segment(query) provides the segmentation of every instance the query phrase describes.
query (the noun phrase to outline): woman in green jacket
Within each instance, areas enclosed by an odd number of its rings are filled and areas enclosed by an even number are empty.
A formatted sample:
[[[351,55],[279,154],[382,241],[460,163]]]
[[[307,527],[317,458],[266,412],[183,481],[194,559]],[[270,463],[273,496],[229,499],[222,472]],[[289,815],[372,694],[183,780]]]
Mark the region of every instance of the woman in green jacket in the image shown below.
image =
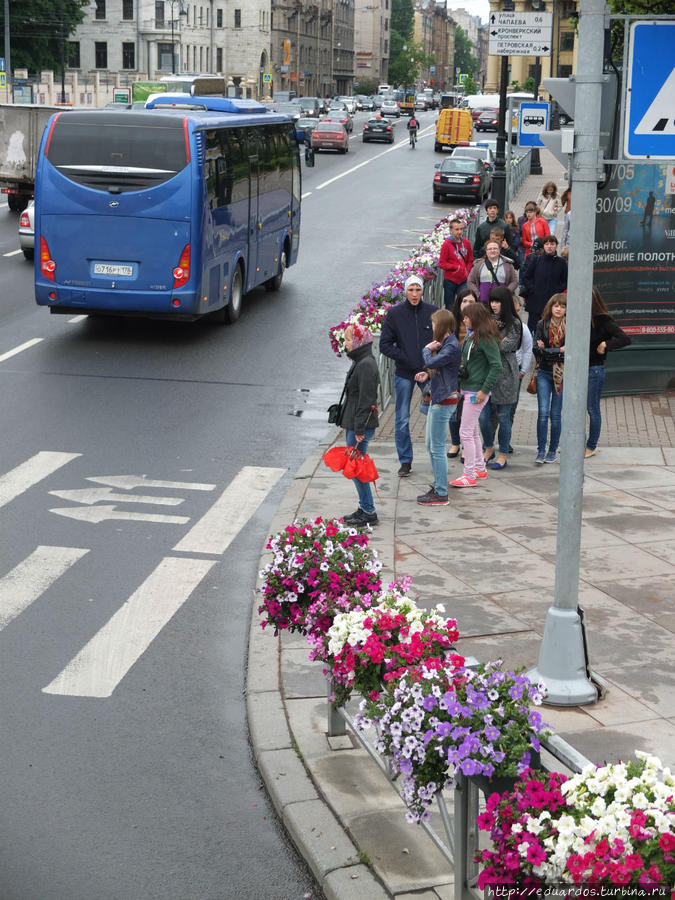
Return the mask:
[[[464,449],[464,474],[451,482],[451,486],[459,488],[476,485],[478,479],[485,479],[487,475],[479,423],[479,416],[502,372],[502,365],[499,347],[500,337],[496,326],[486,307],[479,303],[471,303],[463,311],[467,334],[462,345],[462,354],[459,375],[459,384],[463,397],[463,403],[460,435]]]

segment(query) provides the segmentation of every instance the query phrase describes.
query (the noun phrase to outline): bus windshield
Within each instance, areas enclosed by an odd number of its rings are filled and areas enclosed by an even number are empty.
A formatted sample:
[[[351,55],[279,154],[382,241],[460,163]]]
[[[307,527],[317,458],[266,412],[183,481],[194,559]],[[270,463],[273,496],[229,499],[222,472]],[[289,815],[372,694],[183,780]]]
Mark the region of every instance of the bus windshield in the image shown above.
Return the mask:
[[[113,186],[117,192],[134,191],[157,185],[172,178],[188,164],[188,157],[182,118],[176,117],[175,121],[164,119],[160,122],[138,113],[138,124],[106,117],[100,122],[87,117],[87,121],[80,121],[77,113],[73,112],[57,118],[45,156],[69,180],[95,189],[107,191]]]

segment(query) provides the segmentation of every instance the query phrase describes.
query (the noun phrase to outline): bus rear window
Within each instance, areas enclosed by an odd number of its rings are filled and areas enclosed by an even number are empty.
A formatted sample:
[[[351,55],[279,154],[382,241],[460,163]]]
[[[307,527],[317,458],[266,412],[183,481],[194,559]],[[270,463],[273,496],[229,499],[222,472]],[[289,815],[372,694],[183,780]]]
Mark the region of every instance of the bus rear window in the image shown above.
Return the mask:
[[[77,114],[70,113],[60,117],[55,124],[47,154],[50,163],[72,181],[100,191],[126,192],[146,189],[168,181],[187,165],[185,135],[182,117],[174,122],[149,122],[147,117],[137,123],[131,123],[125,115],[125,122],[96,121],[92,115],[87,121],[79,120]]]

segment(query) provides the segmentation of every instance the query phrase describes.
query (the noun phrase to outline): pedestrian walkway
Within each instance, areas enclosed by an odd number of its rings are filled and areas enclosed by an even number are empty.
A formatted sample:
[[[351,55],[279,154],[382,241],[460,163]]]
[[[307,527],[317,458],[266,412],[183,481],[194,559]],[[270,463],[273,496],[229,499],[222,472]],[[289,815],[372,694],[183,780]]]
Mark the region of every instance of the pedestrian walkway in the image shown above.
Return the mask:
[[[603,426],[598,455],[584,462],[584,495],[578,599],[584,610],[590,663],[604,696],[587,707],[545,708],[543,717],[570,744],[596,763],[628,758],[641,748],[675,768],[675,676],[672,664],[675,624],[675,394],[607,398],[602,402]],[[393,407],[385,411],[371,450],[379,471],[377,509],[381,522],[371,536],[385,569],[384,582],[409,574],[420,605],[430,608],[441,602],[460,627],[459,652],[483,661],[501,657],[510,668],[537,664],[546,612],[553,603],[559,466],[535,466],[536,399],[523,391],[517,412],[508,467],[474,488],[452,491],[448,507],[423,508],[415,501],[431,482],[431,467],[424,446],[425,417],[415,408],[411,419],[414,453],[412,476],[400,480],[393,436]],[[283,825],[315,874],[329,900],[450,900],[454,895],[453,869],[423,829],[406,823],[404,805],[377,764],[351,735],[328,737],[326,684],[321,665],[308,662],[308,646],[303,637],[262,632],[256,611],[251,623],[247,694],[251,742],[258,767]],[[322,453],[345,433],[331,428],[323,443],[295,475],[270,529],[273,534],[298,517],[341,516],[357,507],[353,485],[321,464]],[[556,178],[543,151],[544,175],[527,178],[515,207],[536,196],[543,181]],[[288,900],[282,886],[271,886],[269,897]],[[459,459],[449,461],[450,479],[462,472]]]

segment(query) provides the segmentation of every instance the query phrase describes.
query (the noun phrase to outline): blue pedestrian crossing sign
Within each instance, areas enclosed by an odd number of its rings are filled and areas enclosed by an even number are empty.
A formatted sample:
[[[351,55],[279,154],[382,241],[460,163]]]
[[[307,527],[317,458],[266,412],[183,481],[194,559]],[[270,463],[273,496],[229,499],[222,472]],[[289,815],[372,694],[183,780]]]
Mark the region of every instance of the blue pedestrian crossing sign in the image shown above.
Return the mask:
[[[624,152],[626,157],[632,159],[675,159],[675,20],[633,21],[630,28],[630,42],[624,128]]]

